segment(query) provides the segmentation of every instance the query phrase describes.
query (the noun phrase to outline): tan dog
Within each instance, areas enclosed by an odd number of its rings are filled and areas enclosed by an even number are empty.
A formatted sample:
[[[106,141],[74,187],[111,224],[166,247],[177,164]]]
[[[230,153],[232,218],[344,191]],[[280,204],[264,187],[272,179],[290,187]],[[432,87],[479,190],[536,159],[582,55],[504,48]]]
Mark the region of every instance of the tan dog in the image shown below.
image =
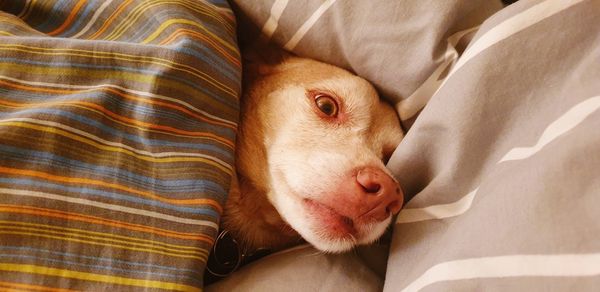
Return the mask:
[[[399,211],[403,203],[403,194],[398,184],[384,167],[384,163],[403,137],[397,116],[392,108],[380,100],[374,88],[365,80],[339,68],[315,61],[287,55],[282,55],[268,64],[256,59],[244,64],[244,90],[240,130],[238,134],[236,159],[237,179],[233,182],[223,217],[222,226],[248,249],[264,247],[276,250],[306,240],[320,250],[330,252],[342,252],[361,244],[368,244],[379,238],[390,223],[392,215]]]

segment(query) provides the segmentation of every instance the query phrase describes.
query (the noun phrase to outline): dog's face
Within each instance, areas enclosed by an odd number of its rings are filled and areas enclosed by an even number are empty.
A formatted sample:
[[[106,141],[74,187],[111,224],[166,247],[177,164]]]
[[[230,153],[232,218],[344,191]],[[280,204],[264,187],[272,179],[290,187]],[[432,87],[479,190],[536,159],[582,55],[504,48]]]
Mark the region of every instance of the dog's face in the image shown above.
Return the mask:
[[[266,190],[268,198],[283,219],[306,240],[322,251],[339,252],[350,249],[356,245],[371,243],[381,236],[389,224],[392,216],[400,210],[403,202],[403,195],[400,187],[385,168],[384,163],[403,137],[397,116],[392,108],[380,100],[375,90],[368,82],[342,69],[311,60],[290,57],[284,63],[260,69],[262,75],[247,90],[247,109],[254,113],[243,121],[247,134],[260,128],[260,133],[254,133],[255,138],[246,136],[247,144],[256,145],[261,144],[262,151],[249,150],[240,155],[241,164],[249,176],[256,178],[254,182]],[[264,162],[260,157],[256,152],[263,152]]]

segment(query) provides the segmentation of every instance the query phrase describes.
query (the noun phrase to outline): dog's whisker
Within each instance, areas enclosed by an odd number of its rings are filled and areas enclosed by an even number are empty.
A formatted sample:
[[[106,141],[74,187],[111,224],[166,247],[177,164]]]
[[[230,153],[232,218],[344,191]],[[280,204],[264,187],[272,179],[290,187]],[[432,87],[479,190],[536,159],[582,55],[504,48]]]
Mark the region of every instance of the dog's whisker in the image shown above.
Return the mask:
[[[322,256],[327,254],[319,250],[316,250],[310,253],[305,255],[307,257],[317,257]]]

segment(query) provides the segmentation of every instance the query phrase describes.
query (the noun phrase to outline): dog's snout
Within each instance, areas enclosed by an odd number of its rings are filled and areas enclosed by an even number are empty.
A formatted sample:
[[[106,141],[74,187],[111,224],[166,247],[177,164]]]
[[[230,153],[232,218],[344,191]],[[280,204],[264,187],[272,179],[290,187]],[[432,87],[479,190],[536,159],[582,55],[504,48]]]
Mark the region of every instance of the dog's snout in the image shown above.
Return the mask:
[[[379,221],[386,219],[391,214],[395,214],[399,212],[402,206],[403,200],[403,195],[398,183],[391,177],[381,169],[373,167],[366,167],[359,170],[356,176],[356,180],[362,189],[362,192],[365,197],[364,200],[368,206],[369,211],[363,215],[363,217]]]

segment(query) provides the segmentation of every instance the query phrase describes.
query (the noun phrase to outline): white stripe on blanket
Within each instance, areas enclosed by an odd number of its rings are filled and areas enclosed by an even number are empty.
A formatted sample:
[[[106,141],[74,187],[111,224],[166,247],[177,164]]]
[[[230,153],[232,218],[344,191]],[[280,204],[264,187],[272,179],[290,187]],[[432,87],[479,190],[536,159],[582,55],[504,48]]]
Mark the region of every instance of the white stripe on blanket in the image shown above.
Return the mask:
[[[303,24],[298,30],[285,45],[284,48],[289,51],[293,50],[300,41],[304,36],[317,21],[327,10],[331,6],[338,0],[325,0],[317,9]]]
[[[279,20],[288,3],[288,0],[276,0],[273,4],[270,11],[270,15],[268,19],[262,28],[262,33],[266,40],[270,39],[277,28],[279,23]]]
[[[478,54],[499,42],[537,23],[585,0],[547,0],[531,7],[526,10],[507,19],[488,31],[470,45],[459,59],[440,87],[438,87],[438,91],[452,75],[466,63]]]
[[[425,287],[434,283],[445,281],[485,278],[522,277],[572,277],[593,276],[600,275],[600,253],[592,253],[590,254],[535,255],[515,255],[491,257],[474,258],[451,261],[440,263],[430,268],[413,282],[402,290],[403,292],[418,291]]]
[[[408,97],[397,103],[396,108],[399,113],[400,118],[404,121],[411,119],[424,107],[443,82],[444,78],[443,74],[447,73],[447,69],[454,64],[459,57],[459,54],[456,48],[458,44],[463,38],[470,37],[476,33],[480,26],[478,26],[463,30],[455,33],[447,39],[447,43],[446,50],[442,56],[442,60],[436,63],[442,62],[423,84]]]
[[[500,163],[506,161],[518,160],[528,158],[540,150],[549,143],[570,130],[579,124],[592,113],[596,111],[600,106],[600,96],[596,96],[588,99],[576,105],[549,126],[546,129],[542,134],[535,145],[530,147],[522,147],[514,148],[507,153],[499,162]]]
[[[404,208],[399,214],[397,218],[396,224],[409,223],[429,220],[436,219],[440,219],[457,216],[464,213],[470,208],[476,193],[478,189],[476,189],[463,197],[459,200],[453,203],[435,205],[423,208]]]
[[[542,134],[535,145],[531,147],[516,147],[507,152],[497,164],[507,161],[521,160],[529,157],[542,150],[545,146],[581,123],[584,119],[597,110],[600,106],[600,96],[594,96],[579,103],[574,106],[547,127]],[[477,192],[477,188],[455,202],[447,204],[439,204],[425,207],[415,208],[406,208],[401,211],[397,217],[396,224],[410,223],[436,219],[441,219],[458,216],[466,212],[471,206]]]

